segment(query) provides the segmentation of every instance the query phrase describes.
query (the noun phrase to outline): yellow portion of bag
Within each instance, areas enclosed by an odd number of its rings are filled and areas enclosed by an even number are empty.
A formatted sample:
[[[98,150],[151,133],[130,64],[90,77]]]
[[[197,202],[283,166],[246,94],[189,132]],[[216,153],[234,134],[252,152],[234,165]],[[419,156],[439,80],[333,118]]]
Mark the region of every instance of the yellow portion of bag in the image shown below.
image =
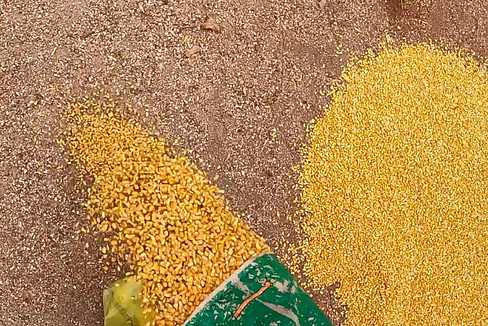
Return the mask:
[[[104,326],[148,326],[154,324],[154,312],[144,308],[143,302],[139,294],[141,287],[141,282],[137,282],[134,276],[121,279],[111,285],[105,290],[103,291],[104,321]]]

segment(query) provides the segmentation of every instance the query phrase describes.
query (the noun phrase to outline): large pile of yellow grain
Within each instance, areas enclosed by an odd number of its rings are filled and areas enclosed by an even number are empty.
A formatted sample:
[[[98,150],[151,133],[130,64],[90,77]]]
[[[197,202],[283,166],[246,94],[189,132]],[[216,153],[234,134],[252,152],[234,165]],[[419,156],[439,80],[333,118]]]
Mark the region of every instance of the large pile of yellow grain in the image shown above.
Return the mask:
[[[348,308],[346,325],[488,325],[488,75],[478,62],[461,52],[455,53],[427,44],[397,46],[385,45],[376,55],[371,54],[344,69],[341,81],[333,87],[330,104],[315,125],[301,174],[302,198],[305,214],[303,224],[307,239],[301,244],[306,273],[314,286],[341,282],[337,295]]]
[[[199,303],[246,260],[269,249],[262,239],[249,230],[247,226],[230,211],[219,189],[208,181],[204,174],[185,158],[170,153],[162,140],[151,135],[137,124],[122,117],[114,108],[114,104],[102,104],[87,99],[84,103],[76,103],[68,111],[68,146],[79,167],[95,177],[87,206],[93,224],[105,233],[109,251],[118,254],[128,262],[134,275],[143,282],[142,297],[148,308],[156,312],[156,325],[181,325]]]

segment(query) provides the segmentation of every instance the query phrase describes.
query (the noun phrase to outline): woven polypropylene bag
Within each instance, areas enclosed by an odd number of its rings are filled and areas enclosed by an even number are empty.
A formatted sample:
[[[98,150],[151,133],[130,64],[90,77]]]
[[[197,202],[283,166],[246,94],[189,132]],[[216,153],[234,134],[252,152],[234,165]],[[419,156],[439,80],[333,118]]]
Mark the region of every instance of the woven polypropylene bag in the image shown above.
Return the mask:
[[[104,326],[140,326],[151,325],[153,320],[153,315],[149,313],[145,314],[143,309],[142,300],[139,295],[141,284],[136,281],[134,277],[128,277],[115,282],[103,291],[104,321]]]
[[[264,254],[248,261],[237,271],[214,291],[194,312],[186,322],[184,326],[266,326],[272,325],[281,326],[333,326],[324,314],[299,285],[290,273],[278,260],[274,254]]]
[[[290,273],[278,260],[274,254],[269,253],[253,258],[245,263],[214,291],[195,310],[183,326],[333,326],[324,314],[299,285]],[[140,285],[134,278],[125,278],[111,285],[104,293],[105,326],[144,326],[153,320],[153,315],[143,315],[142,301],[138,296]]]

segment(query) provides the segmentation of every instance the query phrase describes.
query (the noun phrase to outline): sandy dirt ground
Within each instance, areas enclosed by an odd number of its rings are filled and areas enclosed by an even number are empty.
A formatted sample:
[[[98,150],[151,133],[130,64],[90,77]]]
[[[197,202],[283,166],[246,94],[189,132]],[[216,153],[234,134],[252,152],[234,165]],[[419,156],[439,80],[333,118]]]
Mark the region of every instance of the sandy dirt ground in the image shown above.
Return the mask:
[[[297,241],[293,225],[285,217],[296,212],[297,176],[291,169],[300,162],[300,149],[306,142],[306,125],[321,112],[319,105],[328,102],[323,94],[352,54],[362,55],[388,35],[411,42],[433,39],[468,48],[483,56],[488,54],[488,1],[409,0],[404,3],[392,0],[153,0],[0,0],[0,294],[0,325],[84,325],[102,325],[101,290],[121,273],[115,269],[102,273],[95,236],[77,232],[87,224],[82,205],[84,198],[78,170],[65,162],[66,154],[56,142],[61,131],[59,117],[71,92],[73,98],[90,94],[94,86],[108,90],[116,100],[134,105],[128,112],[157,134],[177,142],[176,148],[191,150],[191,158],[212,177],[220,175],[215,182],[226,191],[231,207],[244,214],[244,219],[281,254],[285,251],[282,241]],[[330,290],[314,297],[335,325],[341,325],[344,307],[338,307]],[[200,30],[200,24],[209,15],[220,25],[221,32]],[[186,51],[196,45],[200,51],[191,55]],[[62,90],[62,96],[52,89]]]

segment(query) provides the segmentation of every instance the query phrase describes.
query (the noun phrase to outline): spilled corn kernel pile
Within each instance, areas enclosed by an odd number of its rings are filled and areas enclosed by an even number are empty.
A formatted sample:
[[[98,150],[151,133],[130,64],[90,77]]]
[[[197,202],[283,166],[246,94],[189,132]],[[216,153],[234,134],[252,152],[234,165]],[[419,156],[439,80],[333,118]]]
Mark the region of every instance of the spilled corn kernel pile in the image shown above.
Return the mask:
[[[301,175],[302,199],[305,215],[302,226],[307,237],[300,246],[304,256],[305,270],[313,286],[326,285],[339,281],[338,297],[348,308],[346,325],[488,325],[488,74],[474,59],[462,52],[453,53],[433,45],[419,44],[399,46],[383,45],[378,54],[371,54],[345,68],[340,82],[333,87],[330,104],[313,129]]]
[[[162,140],[151,135],[137,124],[122,117],[111,103],[101,104],[95,101],[87,100],[82,103],[74,104],[68,111],[68,146],[75,160],[81,169],[95,177],[87,206],[93,224],[106,234],[107,248],[101,250],[117,253],[129,263],[132,272],[143,283],[142,295],[147,311],[155,312],[155,325],[181,325],[200,302],[246,260],[269,249],[261,238],[256,235],[228,209],[219,189],[208,181],[204,174],[185,158],[170,153]]]

